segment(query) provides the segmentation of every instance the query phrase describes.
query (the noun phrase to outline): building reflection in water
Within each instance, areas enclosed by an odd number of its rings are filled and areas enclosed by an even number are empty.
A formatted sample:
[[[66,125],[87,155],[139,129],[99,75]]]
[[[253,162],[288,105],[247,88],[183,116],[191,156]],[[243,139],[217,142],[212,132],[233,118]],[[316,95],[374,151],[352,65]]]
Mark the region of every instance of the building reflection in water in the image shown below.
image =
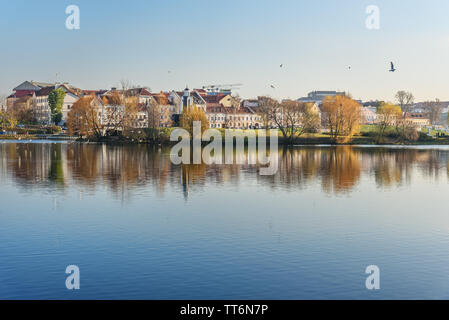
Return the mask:
[[[434,149],[369,147],[303,147],[279,150],[279,171],[273,176],[259,176],[257,165],[173,165],[170,160],[169,149],[160,149],[145,145],[114,146],[97,144],[59,143],[18,143],[2,142],[0,146],[0,179],[9,178],[22,188],[49,188],[62,190],[75,184],[81,186],[87,192],[102,184],[117,195],[125,196],[137,187],[151,187],[158,196],[163,196],[167,186],[180,186],[185,198],[192,192],[206,192],[208,184],[225,184],[237,186],[251,180],[270,187],[298,190],[317,183],[325,193],[337,195],[352,192],[363,178],[372,179],[379,188],[386,188],[410,184],[413,178],[447,179],[449,175],[449,149],[443,147]],[[235,154],[240,157],[256,157],[245,149],[244,154]]]

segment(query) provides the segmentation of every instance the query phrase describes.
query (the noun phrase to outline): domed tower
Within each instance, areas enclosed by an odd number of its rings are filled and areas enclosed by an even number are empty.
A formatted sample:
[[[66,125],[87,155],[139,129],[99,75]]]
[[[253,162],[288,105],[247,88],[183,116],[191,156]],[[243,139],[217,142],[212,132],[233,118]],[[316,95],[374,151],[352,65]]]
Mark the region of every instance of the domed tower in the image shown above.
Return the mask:
[[[184,94],[182,100],[181,108],[180,113],[182,113],[184,107],[188,107],[189,105],[190,91],[188,87],[186,87],[184,91]]]

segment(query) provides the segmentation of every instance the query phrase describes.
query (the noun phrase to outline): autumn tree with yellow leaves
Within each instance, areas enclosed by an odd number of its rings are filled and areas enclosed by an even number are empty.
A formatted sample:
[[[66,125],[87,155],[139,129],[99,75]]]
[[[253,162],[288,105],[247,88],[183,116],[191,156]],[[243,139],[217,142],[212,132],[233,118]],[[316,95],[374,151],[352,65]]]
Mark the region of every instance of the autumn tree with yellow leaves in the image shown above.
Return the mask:
[[[115,133],[120,132],[124,133],[128,129],[136,126],[137,118],[138,106],[137,97],[133,96],[128,96],[121,94],[117,91],[113,91],[110,95],[104,96],[102,100],[105,107],[104,118],[104,126],[110,131]]]
[[[383,141],[387,128],[392,127],[390,126],[395,126],[402,116],[402,111],[400,106],[389,103],[381,103],[377,110],[378,119],[377,124],[377,128],[378,132],[377,137],[377,143],[381,143]]]
[[[14,116],[12,112],[6,111],[0,111],[0,128],[4,128],[13,129],[17,126],[18,122],[18,121]]]
[[[95,100],[96,98],[93,96],[87,96],[81,98],[76,102],[73,105],[68,115],[67,120],[67,127],[70,135],[75,135],[87,137],[94,137],[98,139],[102,136],[102,129],[100,121],[100,117],[97,115],[100,111],[98,105]]]
[[[180,120],[180,126],[189,132],[191,138],[192,136],[193,138],[193,122],[196,121],[200,121],[201,123],[201,133],[202,133],[207,129],[209,128],[209,122],[204,112],[199,108],[195,105],[192,106],[186,107],[185,107],[181,115]]]
[[[348,96],[338,95],[336,96],[329,96],[324,99],[322,105],[322,115],[324,122],[330,133],[331,139],[335,142],[346,142],[351,140],[354,134],[358,132],[360,126],[361,114],[361,105]]]

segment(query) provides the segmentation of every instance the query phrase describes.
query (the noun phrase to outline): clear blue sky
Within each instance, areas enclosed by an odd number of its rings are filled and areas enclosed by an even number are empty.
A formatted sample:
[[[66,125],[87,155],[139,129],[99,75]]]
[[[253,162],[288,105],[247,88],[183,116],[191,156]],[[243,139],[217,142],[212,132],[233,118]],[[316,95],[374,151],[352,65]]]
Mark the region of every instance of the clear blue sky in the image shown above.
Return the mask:
[[[40,1],[20,0],[0,0],[0,93],[9,93],[14,86],[25,80],[55,81],[55,74],[59,73],[58,81],[67,81],[78,87],[89,89],[109,88],[118,85],[121,79],[127,79],[135,84],[152,87],[153,91],[183,88],[186,84],[192,87],[218,83],[244,83],[239,95],[246,97],[269,94],[275,97],[297,98],[312,90],[349,90],[355,98],[392,100],[395,91],[403,89],[412,91],[418,100],[438,98],[449,101],[449,0],[367,0],[328,0],[312,1],[290,0],[230,0],[226,1],[206,0],[130,0],[126,1],[44,0]],[[65,7],[71,4],[79,5],[81,13],[81,30],[70,31],[65,28]],[[371,4],[380,6],[380,30],[374,31],[365,28],[365,8]],[[388,72],[390,59],[395,61],[398,71],[393,74]],[[270,89],[272,83],[277,89]]]

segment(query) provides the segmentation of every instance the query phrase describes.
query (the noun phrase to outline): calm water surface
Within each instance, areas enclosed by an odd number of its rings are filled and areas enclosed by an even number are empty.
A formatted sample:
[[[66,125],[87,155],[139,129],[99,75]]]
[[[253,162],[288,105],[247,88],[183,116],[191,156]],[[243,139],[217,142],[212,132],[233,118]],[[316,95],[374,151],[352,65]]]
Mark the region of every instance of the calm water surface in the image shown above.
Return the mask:
[[[257,167],[248,165],[178,166],[171,164],[168,150],[160,150],[145,146],[109,146],[92,144],[0,141],[0,298],[56,299],[322,299],[449,298],[449,147],[390,148],[384,147],[298,147],[292,151],[280,151],[279,170],[275,176],[259,176]],[[81,269],[81,291],[68,291],[65,286],[65,268],[73,263]],[[365,267],[374,264],[381,269],[381,290],[374,292],[365,289]]]

